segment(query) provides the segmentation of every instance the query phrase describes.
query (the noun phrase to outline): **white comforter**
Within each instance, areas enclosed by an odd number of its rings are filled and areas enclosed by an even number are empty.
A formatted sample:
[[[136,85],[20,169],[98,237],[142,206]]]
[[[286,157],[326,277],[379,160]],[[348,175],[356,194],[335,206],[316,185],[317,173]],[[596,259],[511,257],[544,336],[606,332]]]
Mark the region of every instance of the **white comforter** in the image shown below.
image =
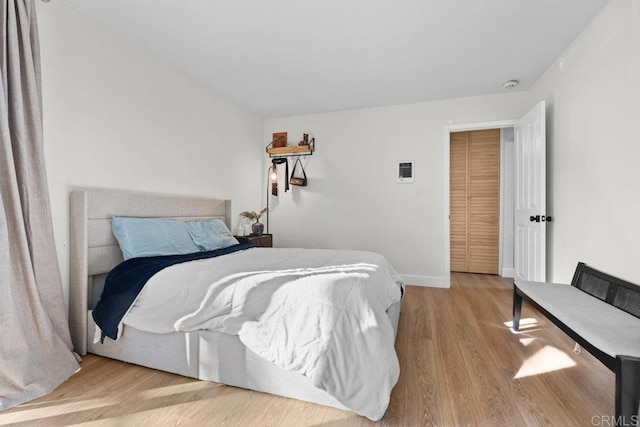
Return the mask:
[[[394,331],[385,310],[400,300],[402,281],[383,256],[372,252],[295,249],[255,248],[215,258],[184,263],[168,267],[151,278],[122,322],[143,331],[161,333],[207,329],[237,335],[250,350],[283,368],[308,376],[317,387],[326,391],[346,407],[373,420],[379,420],[386,411],[391,391],[399,377],[399,364],[394,348]]]

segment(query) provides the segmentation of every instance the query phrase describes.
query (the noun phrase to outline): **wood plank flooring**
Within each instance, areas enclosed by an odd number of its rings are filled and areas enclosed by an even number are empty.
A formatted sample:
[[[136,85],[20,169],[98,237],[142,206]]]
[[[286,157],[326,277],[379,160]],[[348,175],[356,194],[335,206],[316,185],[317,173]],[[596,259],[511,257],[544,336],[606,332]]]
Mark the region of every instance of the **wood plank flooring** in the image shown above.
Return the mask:
[[[511,312],[511,280],[493,276],[453,273],[451,289],[407,287],[403,305],[396,347],[401,367],[401,377],[393,391],[389,408],[379,426],[580,426],[602,425],[600,416],[612,415],[614,407],[614,375],[584,350],[581,354],[573,354],[573,342],[547,320],[525,303],[521,332],[514,334],[509,327]],[[376,424],[352,413],[299,401],[197,380],[90,355],[82,363],[82,370],[48,396],[0,413],[0,426],[53,426],[73,424],[95,426],[225,425],[230,426],[363,426]]]

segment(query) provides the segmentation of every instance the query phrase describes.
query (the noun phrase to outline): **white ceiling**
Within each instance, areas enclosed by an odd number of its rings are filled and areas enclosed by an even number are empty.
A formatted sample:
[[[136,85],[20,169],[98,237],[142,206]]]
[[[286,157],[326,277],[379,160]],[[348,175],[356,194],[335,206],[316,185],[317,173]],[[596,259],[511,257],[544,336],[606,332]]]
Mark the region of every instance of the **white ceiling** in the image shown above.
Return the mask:
[[[67,0],[88,15],[100,21],[117,33],[167,61],[187,75],[263,117],[273,117],[418,102],[506,92],[502,85],[508,79],[517,79],[522,83],[516,90],[527,90],[604,6],[606,0],[236,0]]]

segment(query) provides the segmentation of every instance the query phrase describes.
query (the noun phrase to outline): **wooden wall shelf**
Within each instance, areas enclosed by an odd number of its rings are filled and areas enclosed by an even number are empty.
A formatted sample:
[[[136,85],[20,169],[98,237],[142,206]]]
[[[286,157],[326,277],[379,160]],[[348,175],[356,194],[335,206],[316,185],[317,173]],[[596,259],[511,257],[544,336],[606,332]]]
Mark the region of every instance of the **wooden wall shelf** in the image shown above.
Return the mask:
[[[297,146],[273,147],[269,144],[266,148],[266,152],[272,157],[278,157],[301,156],[312,155],[315,150],[315,140],[313,139],[309,145]]]

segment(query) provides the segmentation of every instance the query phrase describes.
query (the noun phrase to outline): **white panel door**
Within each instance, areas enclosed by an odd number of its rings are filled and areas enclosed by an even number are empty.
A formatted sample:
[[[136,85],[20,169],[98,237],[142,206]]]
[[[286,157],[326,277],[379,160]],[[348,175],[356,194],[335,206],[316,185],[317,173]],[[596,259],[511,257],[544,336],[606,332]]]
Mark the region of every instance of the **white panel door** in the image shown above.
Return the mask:
[[[516,186],[515,227],[515,262],[516,278],[534,281],[545,281],[546,275],[546,171],[545,102],[541,101],[521,119],[515,124]]]

